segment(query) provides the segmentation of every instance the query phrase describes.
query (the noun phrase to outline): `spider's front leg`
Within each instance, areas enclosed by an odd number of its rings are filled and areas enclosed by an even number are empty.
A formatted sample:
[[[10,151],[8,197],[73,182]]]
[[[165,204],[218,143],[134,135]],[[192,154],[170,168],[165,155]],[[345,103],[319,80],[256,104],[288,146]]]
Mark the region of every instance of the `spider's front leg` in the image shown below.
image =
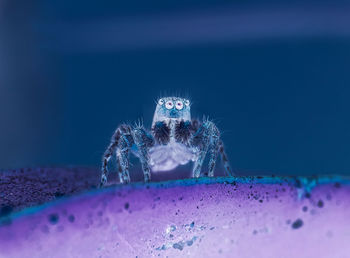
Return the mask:
[[[152,135],[148,132],[141,126],[137,126],[133,131],[133,136],[134,142],[138,150],[138,155],[141,163],[144,176],[144,180],[145,182],[149,182],[151,178],[151,170],[149,164],[149,148],[154,145],[154,139]]]
[[[133,145],[136,145],[138,154],[142,167],[144,175],[145,180],[147,183],[150,179],[150,173],[148,149],[154,144],[153,138],[142,126],[138,126],[132,129],[130,125],[120,125],[117,129],[112,137],[111,142],[106,151],[103,157],[102,167],[102,171],[100,187],[101,187],[107,183],[108,169],[107,165],[110,159],[115,151],[117,161],[119,177],[121,183],[130,183],[129,166],[129,152]]]
[[[129,151],[134,143],[131,126],[123,124],[117,128],[111,139],[111,142],[103,156],[102,165],[101,172],[102,170],[101,178],[100,187],[104,186],[107,182],[107,178],[109,173],[108,168],[108,163],[114,153],[116,156],[118,168],[118,172],[121,183],[126,183],[130,182],[129,167]]]
[[[228,161],[227,157],[224,151],[223,144],[220,138],[220,133],[218,129],[214,123],[208,120],[201,124],[197,130],[191,138],[190,143],[192,146],[198,149],[198,154],[196,159],[194,163],[193,172],[192,176],[198,178],[201,174],[201,169],[205,158],[208,152],[209,153],[209,157],[208,176],[213,178],[215,166],[218,154],[220,151],[226,172],[228,175],[232,175],[230,167]]]

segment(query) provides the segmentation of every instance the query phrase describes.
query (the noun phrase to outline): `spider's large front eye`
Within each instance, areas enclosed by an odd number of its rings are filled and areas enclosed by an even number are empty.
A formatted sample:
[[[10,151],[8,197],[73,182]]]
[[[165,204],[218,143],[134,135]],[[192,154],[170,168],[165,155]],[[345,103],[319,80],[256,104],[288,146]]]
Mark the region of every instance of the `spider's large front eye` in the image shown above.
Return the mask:
[[[183,102],[181,101],[176,101],[176,109],[180,110],[183,109]]]
[[[166,102],[165,107],[168,109],[172,109],[174,105],[172,101],[171,102],[170,100]]]
[[[159,105],[163,105],[164,104],[164,100],[163,99],[159,99],[158,102]]]

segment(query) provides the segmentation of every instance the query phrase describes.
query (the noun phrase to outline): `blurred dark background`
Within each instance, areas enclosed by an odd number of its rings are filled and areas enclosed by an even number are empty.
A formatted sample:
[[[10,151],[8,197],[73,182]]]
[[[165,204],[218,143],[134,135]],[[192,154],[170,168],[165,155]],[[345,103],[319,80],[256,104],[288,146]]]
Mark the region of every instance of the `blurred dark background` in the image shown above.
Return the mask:
[[[146,125],[150,126],[157,96],[174,94],[191,96],[193,116],[208,115],[215,120],[223,133],[223,137],[232,166],[242,174],[310,175],[315,174],[350,174],[350,1],[329,1],[300,0],[292,1],[272,0],[263,2],[256,0],[241,1],[177,0],[124,1],[40,0],[0,0],[0,169],[34,166],[54,166],[77,165],[98,167],[103,153],[115,128],[122,122],[132,122],[142,117]]]

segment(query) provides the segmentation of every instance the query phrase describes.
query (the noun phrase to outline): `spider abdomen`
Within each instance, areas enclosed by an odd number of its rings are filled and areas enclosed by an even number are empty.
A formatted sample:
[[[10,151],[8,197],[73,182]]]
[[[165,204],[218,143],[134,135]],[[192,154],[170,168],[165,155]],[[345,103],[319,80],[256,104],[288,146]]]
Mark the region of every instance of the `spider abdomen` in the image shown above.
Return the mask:
[[[157,145],[149,149],[150,165],[153,171],[166,171],[171,170],[175,168],[180,165],[185,165],[190,161],[194,161],[196,154],[192,149],[181,143],[172,141],[165,145]]]

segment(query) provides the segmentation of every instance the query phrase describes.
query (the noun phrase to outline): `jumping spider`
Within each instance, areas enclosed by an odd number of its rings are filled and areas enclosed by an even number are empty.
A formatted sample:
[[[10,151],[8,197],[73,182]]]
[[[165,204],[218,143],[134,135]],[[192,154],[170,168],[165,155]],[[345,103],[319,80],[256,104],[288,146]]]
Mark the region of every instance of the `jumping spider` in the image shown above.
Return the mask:
[[[201,122],[195,119],[191,120],[190,107],[190,101],[186,99],[175,97],[167,97],[158,99],[153,119],[151,131],[149,132],[140,124],[133,127],[127,124],[123,124],[118,127],[112,137],[111,142],[103,156],[101,182],[100,187],[107,183],[108,170],[107,165],[111,157],[115,152],[118,168],[119,177],[121,183],[130,183],[129,168],[129,154],[130,152],[139,158],[141,163],[145,182],[150,181],[151,175],[151,171],[166,171],[171,170],[180,165],[186,164],[190,161],[194,162],[192,177],[198,178],[201,174],[201,168],[204,160],[207,153],[209,153],[209,158],[208,177],[214,176],[214,169],[218,154],[220,152],[225,169],[227,175],[232,175],[228,160],[224,150],[223,144],[220,138],[220,133],[215,124],[207,119]]]

